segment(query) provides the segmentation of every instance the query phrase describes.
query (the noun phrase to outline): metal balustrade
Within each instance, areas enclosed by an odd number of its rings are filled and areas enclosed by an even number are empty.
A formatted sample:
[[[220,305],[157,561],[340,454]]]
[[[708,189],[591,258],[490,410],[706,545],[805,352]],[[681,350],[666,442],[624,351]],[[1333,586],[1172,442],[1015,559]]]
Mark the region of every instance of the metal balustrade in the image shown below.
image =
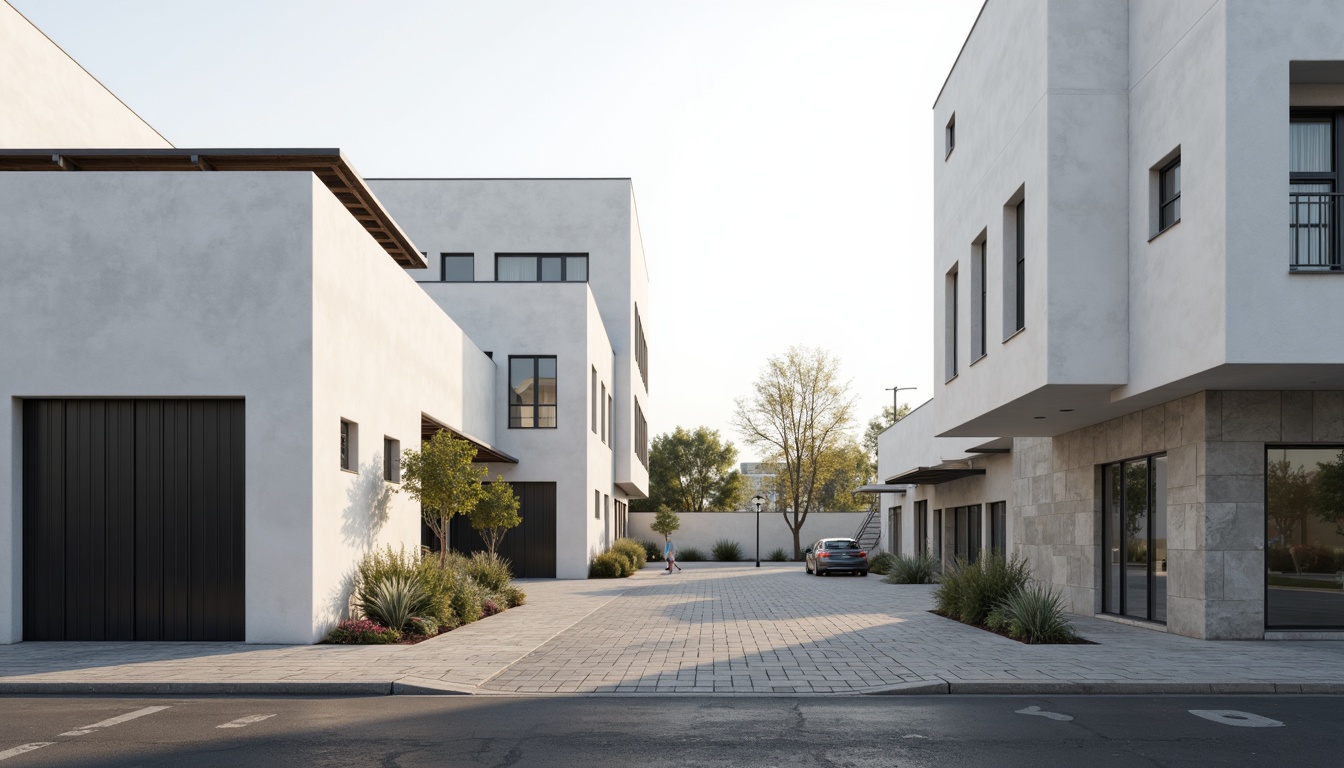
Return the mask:
[[[1341,260],[1340,235],[1338,226],[1340,201],[1344,194],[1338,193],[1311,192],[1307,193],[1290,193],[1290,219],[1289,226],[1290,244],[1290,271],[1299,272],[1338,271],[1344,270]]]

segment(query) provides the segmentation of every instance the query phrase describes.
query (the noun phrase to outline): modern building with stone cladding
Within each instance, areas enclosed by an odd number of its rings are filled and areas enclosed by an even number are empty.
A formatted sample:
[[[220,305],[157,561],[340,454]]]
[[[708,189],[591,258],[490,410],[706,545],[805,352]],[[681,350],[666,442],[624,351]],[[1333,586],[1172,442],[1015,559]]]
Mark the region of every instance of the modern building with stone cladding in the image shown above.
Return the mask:
[[[878,445],[880,478],[906,492],[882,494],[887,549],[930,552],[945,561],[994,549],[1025,557],[1037,579],[1056,588],[1071,611],[1205,639],[1340,637],[1344,627],[1344,337],[1334,329],[1344,317],[1339,155],[1344,146],[1344,22],[1331,2],[1300,2],[1291,9],[1245,0],[1035,2],[988,0],[934,106],[935,182],[935,369],[943,374],[933,399],[883,434]]]

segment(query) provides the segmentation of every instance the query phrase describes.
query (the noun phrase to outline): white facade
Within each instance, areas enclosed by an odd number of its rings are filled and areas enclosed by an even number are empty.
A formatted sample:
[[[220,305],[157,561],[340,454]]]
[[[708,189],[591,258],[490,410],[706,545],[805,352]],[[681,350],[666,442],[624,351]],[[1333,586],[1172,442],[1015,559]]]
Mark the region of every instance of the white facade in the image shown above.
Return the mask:
[[[883,498],[884,507],[903,505],[902,527],[913,534],[911,505],[926,500],[929,513],[959,506],[1007,501],[1008,550],[1027,556],[1037,577],[1061,589],[1072,611],[1141,619],[1196,638],[1246,638],[1293,634],[1275,619],[1275,587],[1289,580],[1276,571],[1265,542],[1285,536],[1267,527],[1266,454],[1286,447],[1333,449],[1344,441],[1344,339],[1320,327],[1340,306],[1339,264],[1292,264],[1289,212],[1290,126],[1309,106],[1327,121],[1344,111],[1344,25],[1333,2],[1295,2],[1290,12],[1275,3],[1206,0],[1176,3],[1144,0],[988,0],[934,106],[936,370],[944,374],[933,401],[884,433],[878,450],[881,478],[899,483],[923,479],[904,499]],[[1146,610],[1117,609],[1116,552],[1103,519],[1113,505],[1103,485],[1113,468],[1142,466],[1151,491],[1146,580]],[[1175,167],[1180,204],[1173,223],[1161,214]],[[1344,603],[1316,613],[1327,624],[1344,624]],[[1291,236],[1337,237],[1320,226]],[[918,466],[963,473],[918,474]]]
[[[337,150],[175,150],[8,5],[0,3],[0,258],[7,276],[0,289],[0,399],[0,423],[0,644],[25,639],[27,588],[84,600],[78,579],[24,581],[46,529],[24,531],[28,518],[50,527],[36,487],[58,489],[83,448],[73,431],[60,435],[69,454],[29,456],[30,447],[48,438],[25,428],[26,403],[228,400],[243,407],[240,480],[241,635],[248,642],[313,643],[347,613],[354,565],[372,548],[421,545],[420,508],[385,472],[385,447],[415,448],[425,430],[445,427],[477,443],[483,456],[518,460],[487,464],[492,476],[556,487],[553,557],[558,578],[584,578],[588,561],[625,528],[625,500],[647,495],[647,429],[637,430],[636,413],[649,413],[647,366],[637,363],[636,340],[649,324],[647,276],[630,180],[571,180],[380,182],[377,199]],[[494,251],[585,252],[593,275],[589,282],[457,284],[417,281],[414,247],[393,215],[429,248],[493,255]],[[509,355],[554,355],[559,363],[555,429],[511,429]],[[56,521],[72,533],[91,525],[94,548],[117,548],[127,535],[108,519]],[[101,484],[126,480],[95,466],[99,485],[69,486],[101,510]],[[593,378],[610,394],[595,429]],[[134,601],[168,601],[138,590],[174,586],[137,581]],[[87,609],[77,606],[63,620],[82,621]],[[100,629],[62,639],[103,639]],[[78,570],[80,549],[65,557]]]

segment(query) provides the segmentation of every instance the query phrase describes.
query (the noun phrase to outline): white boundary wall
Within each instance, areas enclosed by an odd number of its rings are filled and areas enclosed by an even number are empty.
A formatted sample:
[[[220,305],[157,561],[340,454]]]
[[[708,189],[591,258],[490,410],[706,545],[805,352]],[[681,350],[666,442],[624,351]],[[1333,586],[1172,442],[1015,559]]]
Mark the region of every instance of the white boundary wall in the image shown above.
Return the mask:
[[[692,547],[699,549],[708,557],[715,541],[727,539],[740,543],[745,559],[755,560],[756,512],[679,512],[681,527],[672,537],[680,551]],[[868,512],[815,512],[808,515],[800,533],[800,547],[805,548],[818,538],[853,536]],[[782,548],[791,555],[793,544],[792,534],[780,512],[761,512],[760,517],[760,538],[761,557],[765,559],[774,548]],[[654,512],[629,512],[628,537],[638,541],[651,541],[662,545],[663,536],[652,531],[651,526],[655,517]]]

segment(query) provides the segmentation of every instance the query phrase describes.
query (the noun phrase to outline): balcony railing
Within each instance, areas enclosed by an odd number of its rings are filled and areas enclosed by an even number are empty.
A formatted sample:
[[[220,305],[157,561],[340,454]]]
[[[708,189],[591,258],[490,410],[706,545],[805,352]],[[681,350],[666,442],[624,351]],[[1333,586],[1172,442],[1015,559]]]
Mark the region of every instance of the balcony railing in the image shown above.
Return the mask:
[[[1342,193],[1310,192],[1306,193],[1290,193],[1290,272],[1319,272],[1344,271],[1344,266],[1341,262],[1340,218]]]

